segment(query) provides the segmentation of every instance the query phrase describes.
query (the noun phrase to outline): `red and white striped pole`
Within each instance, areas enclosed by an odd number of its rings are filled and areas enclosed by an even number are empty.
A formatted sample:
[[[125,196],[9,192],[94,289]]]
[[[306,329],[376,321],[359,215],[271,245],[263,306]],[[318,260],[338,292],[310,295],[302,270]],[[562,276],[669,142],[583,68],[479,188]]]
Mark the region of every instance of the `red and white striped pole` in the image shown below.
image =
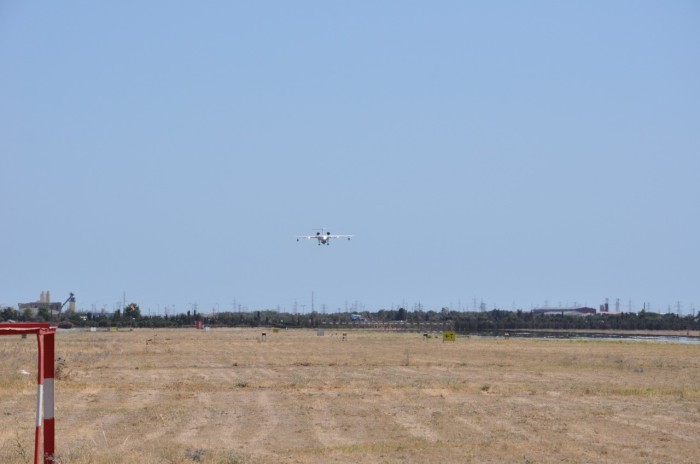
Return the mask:
[[[37,392],[36,428],[35,433],[34,464],[55,464],[55,458],[54,386],[55,368],[55,328],[51,328],[48,323],[0,323],[0,335],[19,335],[36,334],[38,347]],[[42,426],[43,428],[43,454],[42,450]]]
[[[40,330],[37,334],[38,350],[38,363],[37,386],[37,398],[36,421],[34,460],[34,464],[41,464],[41,445],[43,418],[43,394],[44,366],[44,340],[43,335]]]
[[[53,464],[55,461],[55,394],[54,386],[55,368],[55,332],[52,331],[43,335],[44,339],[44,403],[43,407],[44,415],[43,423],[44,429],[43,437],[44,451],[44,464]]]

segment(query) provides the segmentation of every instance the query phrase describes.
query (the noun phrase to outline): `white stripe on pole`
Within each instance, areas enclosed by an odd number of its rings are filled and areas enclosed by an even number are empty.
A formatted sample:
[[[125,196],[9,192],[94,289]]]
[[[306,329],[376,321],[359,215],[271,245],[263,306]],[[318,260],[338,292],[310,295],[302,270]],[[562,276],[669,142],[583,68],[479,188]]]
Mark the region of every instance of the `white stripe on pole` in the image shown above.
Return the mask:
[[[54,399],[54,378],[44,378],[44,418],[47,419],[53,419],[54,417],[55,400]]]
[[[36,423],[36,427],[41,427],[43,419],[43,385],[38,383],[37,388],[37,406]]]

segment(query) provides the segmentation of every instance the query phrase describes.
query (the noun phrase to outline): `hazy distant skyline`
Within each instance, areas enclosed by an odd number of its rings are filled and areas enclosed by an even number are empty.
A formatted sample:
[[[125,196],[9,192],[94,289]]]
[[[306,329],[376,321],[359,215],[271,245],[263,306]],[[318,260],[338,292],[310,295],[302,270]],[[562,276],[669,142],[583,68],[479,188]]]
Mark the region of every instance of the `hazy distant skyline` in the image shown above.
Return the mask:
[[[683,314],[699,304],[698,185],[700,157],[700,4],[691,1],[553,2],[213,2],[205,4],[170,2],[68,3],[8,1],[0,7],[0,219],[0,304],[16,306],[49,289],[56,302],[75,292],[79,309],[114,309],[125,297],[149,311],[229,310],[239,303],[248,309],[310,310],[312,291],[315,310],[344,310],[358,304],[369,310],[421,304],[425,309],[471,309],[483,300],[489,310],[578,303],[596,308],[606,301],[664,312],[681,302]],[[356,237],[324,246],[294,239],[321,227]]]

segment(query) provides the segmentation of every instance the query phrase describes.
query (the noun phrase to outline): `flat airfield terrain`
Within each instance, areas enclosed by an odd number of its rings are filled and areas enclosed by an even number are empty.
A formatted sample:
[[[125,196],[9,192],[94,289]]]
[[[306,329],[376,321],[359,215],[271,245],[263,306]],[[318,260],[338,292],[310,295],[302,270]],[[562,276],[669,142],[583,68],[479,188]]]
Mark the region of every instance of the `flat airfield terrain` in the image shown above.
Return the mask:
[[[56,444],[58,463],[393,463],[420,462],[509,463],[700,463],[700,345],[613,341],[519,339],[460,337],[453,343],[415,333],[345,331],[347,337],[327,329],[324,337],[309,329],[274,332],[269,329],[156,330],[138,329],[115,332],[57,331],[55,355],[60,356],[56,386]],[[0,463],[26,463],[32,460],[36,401],[36,337],[0,336]]]

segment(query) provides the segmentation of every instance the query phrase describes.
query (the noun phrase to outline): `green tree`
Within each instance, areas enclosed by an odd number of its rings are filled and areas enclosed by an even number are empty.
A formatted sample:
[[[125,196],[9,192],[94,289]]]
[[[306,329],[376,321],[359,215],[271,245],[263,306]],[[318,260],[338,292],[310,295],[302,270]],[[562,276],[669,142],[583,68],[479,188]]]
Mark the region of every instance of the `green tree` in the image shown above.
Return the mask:
[[[38,316],[41,320],[45,321],[49,321],[51,316],[48,308],[44,306],[43,306],[39,308],[38,312]]]
[[[402,321],[406,320],[406,316],[407,312],[405,308],[401,307],[402,308],[399,308],[396,314],[396,320],[398,321]]]
[[[13,308],[8,306],[8,307],[3,308],[1,313],[0,316],[3,320],[7,321],[8,320],[14,320],[19,318],[19,313]]]
[[[23,310],[21,319],[24,321],[32,321],[33,319],[33,312],[31,308],[27,307],[26,306]]]
[[[132,302],[124,308],[124,312],[123,313],[126,319],[127,318],[140,319],[141,315],[140,308],[138,304]]]

